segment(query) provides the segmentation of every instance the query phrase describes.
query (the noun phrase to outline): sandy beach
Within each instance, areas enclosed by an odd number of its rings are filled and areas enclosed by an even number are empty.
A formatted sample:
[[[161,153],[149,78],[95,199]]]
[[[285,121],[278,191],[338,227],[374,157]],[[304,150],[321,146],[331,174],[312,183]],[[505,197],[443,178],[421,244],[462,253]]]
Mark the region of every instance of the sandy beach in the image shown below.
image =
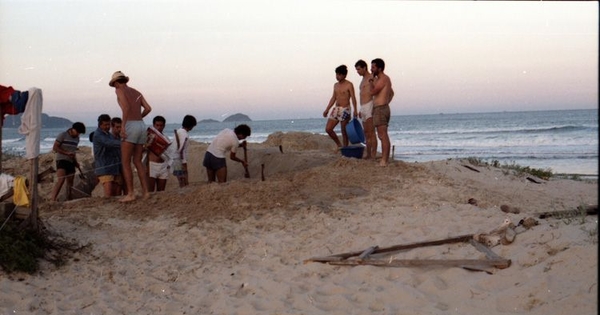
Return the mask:
[[[228,160],[229,180],[227,184],[208,184],[200,161],[208,144],[194,142],[190,148],[190,186],[180,189],[174,176],[169,179],[166,192],[154,193],[150,199],[124,204],[103,197],[100,185],[89,198],[49,204],[52,181],[40,184],[40,217],[49,228],[86,246],[59,269],[45,262],[37,275],[0,272],[0,314],[544,314],[596,314],[598,310],[598,215],[540,218],[535,215],[541,212],[569,210],[598,204],[598,181],[563,179],[536,179],[537,183],[511,171],[454,159],[421,163],[394,161],[387,167],[378,167],[378,162],[341,157],[326,136],[304,133],[277,133],[261,144],[249,143],[250,178],[244,178],[244,167]],[[446,239],[462,235],[489,233],[509,219],[517,233],[509,244],[494,244],[490,250],[511,263],[507,268],[486,268],[481,272],[445,265],[398,267],[361,265],[345,266],[305,261],[311,258],[388,246]],[[422,247],[366,257],[382,261],[486,259],[486,255],[466,241],[433,246]],[[30,165],[20,158],[3,162],[4,168],[16,175],[28,175]],[[40,171],[54,164],[52,153],[40,157]],[[78,158],[85,163],[92,163],[90,148],[82,148]],[[539,223],[526,229],[519,222],[529,217]]]

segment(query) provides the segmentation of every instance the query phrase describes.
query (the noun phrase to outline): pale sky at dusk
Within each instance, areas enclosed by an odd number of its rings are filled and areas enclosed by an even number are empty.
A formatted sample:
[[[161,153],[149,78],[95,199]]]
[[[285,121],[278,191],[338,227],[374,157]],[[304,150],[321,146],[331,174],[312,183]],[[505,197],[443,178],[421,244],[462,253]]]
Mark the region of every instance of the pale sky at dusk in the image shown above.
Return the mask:
[[[598,2],[412,1],[130,1],[0,0],[0,84],[20,90],[36,87],[43,89],[45,114],[92,122],[100,114],[120,115],[114,90],[107,85],[113,72],[119,69],[130,77],[129,85],[141,91],[154,109],[150,116],[163,115],[170,122],[180,122],[184,114],[191,114],[200,120],[210,118],[220,120],[239,111],[254,120],[320,118],[331,96],[337,66],[344,64],[350,69],[347,79],[354,84],[357,95],[360,77],[353,68],[356,60],[383,58],[396,95],[391,105],[392,115],[593,108],[598,107]]]

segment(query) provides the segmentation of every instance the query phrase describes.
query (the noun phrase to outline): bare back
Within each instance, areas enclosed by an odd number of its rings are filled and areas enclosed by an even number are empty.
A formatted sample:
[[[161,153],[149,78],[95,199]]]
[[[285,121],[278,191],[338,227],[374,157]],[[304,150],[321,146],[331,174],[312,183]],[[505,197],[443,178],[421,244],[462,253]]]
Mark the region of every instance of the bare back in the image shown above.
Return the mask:
[[[142,108],[144,108],[144,114],[147,110],[149,113],[149,106],[140,92],[130,87],[125,85],[120,87],[116,89],[117,99],[120,106],[122,110],[123,116],[122,118],[124,123],[131,121],[142,120],[143,116],[145,116],[142,111]]]

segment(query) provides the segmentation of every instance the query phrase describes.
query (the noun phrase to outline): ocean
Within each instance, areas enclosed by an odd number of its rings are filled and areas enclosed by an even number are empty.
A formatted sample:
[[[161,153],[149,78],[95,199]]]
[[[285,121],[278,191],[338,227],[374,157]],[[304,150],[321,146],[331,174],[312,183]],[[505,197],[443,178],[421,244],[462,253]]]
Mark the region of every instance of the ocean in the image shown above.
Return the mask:
[[[501,165],[514,164],[549,170],[558,174],[598,175],[598,110],[556,110],[546,111],[446,114],[392,116],[389,128],[390,141],[394,147],[394,159],[409,162],[419,162],[472,157],[487,162],[498,161]],[[252,129],[252,134],[248,141],[258,143],[265,141],[270,134],[277,132],[301,131],[325,135],[325,117],[324,118],[300,119],[253,121],[247,123]],[[237,123],[212,122],[199,124],[190,133],[191,139],[201,142],[210,142],[215,135],[224,128],[234,128]],[[17,132],[16,128],[3,128],[2,151],[14,155],[24,155],[25,138]],[[41,153],[50,152],[55,138],[62,129],[42,129]],[[81,138],[80,146],[91,146],[87,136],[97,126],[88,126],[88,133]],[[180,124],[167,124],[165,133],[172,138],[172,131]],[[339,124],[335,131],[340,134]]]

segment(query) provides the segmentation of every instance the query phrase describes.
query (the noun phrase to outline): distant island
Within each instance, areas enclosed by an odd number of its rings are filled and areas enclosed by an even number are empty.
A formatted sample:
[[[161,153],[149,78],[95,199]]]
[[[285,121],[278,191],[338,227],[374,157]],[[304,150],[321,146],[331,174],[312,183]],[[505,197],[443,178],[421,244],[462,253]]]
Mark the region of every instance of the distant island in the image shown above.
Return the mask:
[[[52,116],[43,113],[41,114],[42,122],[42,128],[70,128],[74,123],[65,118]],[[4,120],[3,127],[10,128],[18,128],[21,124],[21,119],[22,113],[17,115],[7,115]]]
[[[223,122],[247,122],[252,121],[247,115],[239,113],[237,113],[230,116],[223,120]]]
[[[218,120],[210,119],[202,119],[204,120],[200,120],[199,123],[219,123],[219,121]]]

